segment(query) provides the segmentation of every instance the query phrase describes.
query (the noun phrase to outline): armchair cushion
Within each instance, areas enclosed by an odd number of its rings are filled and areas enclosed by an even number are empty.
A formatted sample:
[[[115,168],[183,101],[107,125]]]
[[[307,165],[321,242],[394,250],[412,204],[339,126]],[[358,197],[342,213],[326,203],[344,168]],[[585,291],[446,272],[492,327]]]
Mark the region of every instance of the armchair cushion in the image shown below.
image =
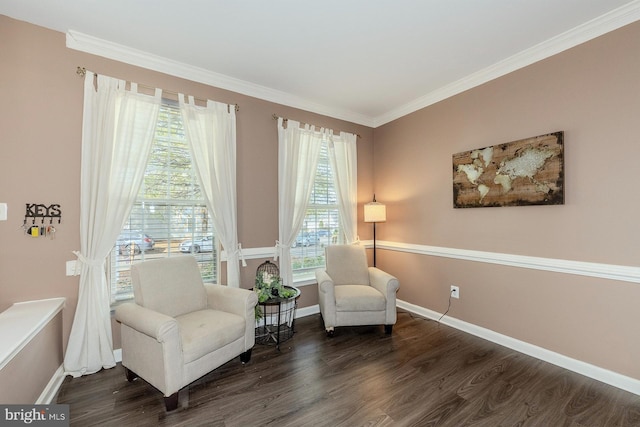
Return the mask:
[[[336,309],[338,312],[345,311],[384,311],[386,302],[385,296],[371,286],[352,285],[335,286]]]
[[[184,363],[188,363],[227,345],[244,336],[245,330],[245,319],[240,316],[221,311],[207,309],[194,312],[179,316],[176,319],[180,326]]]

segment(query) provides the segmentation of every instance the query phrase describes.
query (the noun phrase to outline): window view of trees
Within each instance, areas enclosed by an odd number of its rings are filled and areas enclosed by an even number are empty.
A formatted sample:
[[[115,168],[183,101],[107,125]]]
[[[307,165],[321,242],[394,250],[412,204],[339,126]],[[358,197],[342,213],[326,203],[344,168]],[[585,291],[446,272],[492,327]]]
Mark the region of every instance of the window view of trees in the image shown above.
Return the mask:
[[[176,105],[166,103],[160,110],[155,137],[141,188],[129,218],[112,251],[110,269],[112,302],[132,298],[133,294],[130,277],[131,264],[145,260],[170,256],[178,254],[191,253],[197,258],[204,280],[208,282],[216,282],[218,267],[218,246],[208,210],[201,192],[192,162],[184,131],[181,114]]]

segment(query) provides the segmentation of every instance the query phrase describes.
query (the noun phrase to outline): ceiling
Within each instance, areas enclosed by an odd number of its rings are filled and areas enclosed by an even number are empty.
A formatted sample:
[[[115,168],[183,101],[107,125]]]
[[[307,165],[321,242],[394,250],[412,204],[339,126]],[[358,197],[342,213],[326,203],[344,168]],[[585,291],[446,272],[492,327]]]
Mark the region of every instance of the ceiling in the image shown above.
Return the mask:
[[[373,127],[377,126],[640,19],[640,0],[321,0],[284,0],[268,2],[263,0],[193,0],[186,2],[170,0],[1,0],[0,14],[66,33],[68,47],[126,62],[264,99]]]

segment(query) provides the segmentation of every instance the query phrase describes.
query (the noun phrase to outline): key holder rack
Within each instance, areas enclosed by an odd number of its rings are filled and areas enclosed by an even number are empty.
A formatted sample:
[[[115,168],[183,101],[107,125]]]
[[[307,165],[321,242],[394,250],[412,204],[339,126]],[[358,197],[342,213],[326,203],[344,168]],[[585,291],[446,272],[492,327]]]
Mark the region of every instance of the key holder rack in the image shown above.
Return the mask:
[[[54,220],[57,220],[57,224],[61,223],[62,212],[59,204],[52,204],[48,206],[43,204],[33,204],[27,203],[24,220],[21,228],[23,228],[26,234],[30,235],[32,237],[45,237],[47,236],[53,239],[55,235],[56,229],[54,226]]]

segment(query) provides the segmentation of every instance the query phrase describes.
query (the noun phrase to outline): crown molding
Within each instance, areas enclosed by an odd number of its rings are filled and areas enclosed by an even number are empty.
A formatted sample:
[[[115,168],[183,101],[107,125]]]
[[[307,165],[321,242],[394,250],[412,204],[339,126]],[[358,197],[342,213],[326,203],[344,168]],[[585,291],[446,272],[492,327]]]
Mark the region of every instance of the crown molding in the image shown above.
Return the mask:
[[[122,45],[75,31],[69,30],[66,34],[66,47],[72,49],[152,70],[245,95],[339,119],[370,127],[373,125],[373,118],[365,115],[316,103],[295,95],[218,73]]]
[[[373,127],[375,128],[443,100],[537,62],[569,49],[624,26],[640,20],[640,0],[634,1],[545,41],[470,75],[442,87],[373,119]]]
[[[71,30],[66,33],[66,47],[77,50],[160,72],[260,99],[374,128],[378,127],[399,118],[544,59],[634,22],[640,20],[640,0],[635,0],[623,6],[585,23],[461,79],[440,88],[377,117],[373,117],[355,112],[320,104],[295,95],[200,68]]]

